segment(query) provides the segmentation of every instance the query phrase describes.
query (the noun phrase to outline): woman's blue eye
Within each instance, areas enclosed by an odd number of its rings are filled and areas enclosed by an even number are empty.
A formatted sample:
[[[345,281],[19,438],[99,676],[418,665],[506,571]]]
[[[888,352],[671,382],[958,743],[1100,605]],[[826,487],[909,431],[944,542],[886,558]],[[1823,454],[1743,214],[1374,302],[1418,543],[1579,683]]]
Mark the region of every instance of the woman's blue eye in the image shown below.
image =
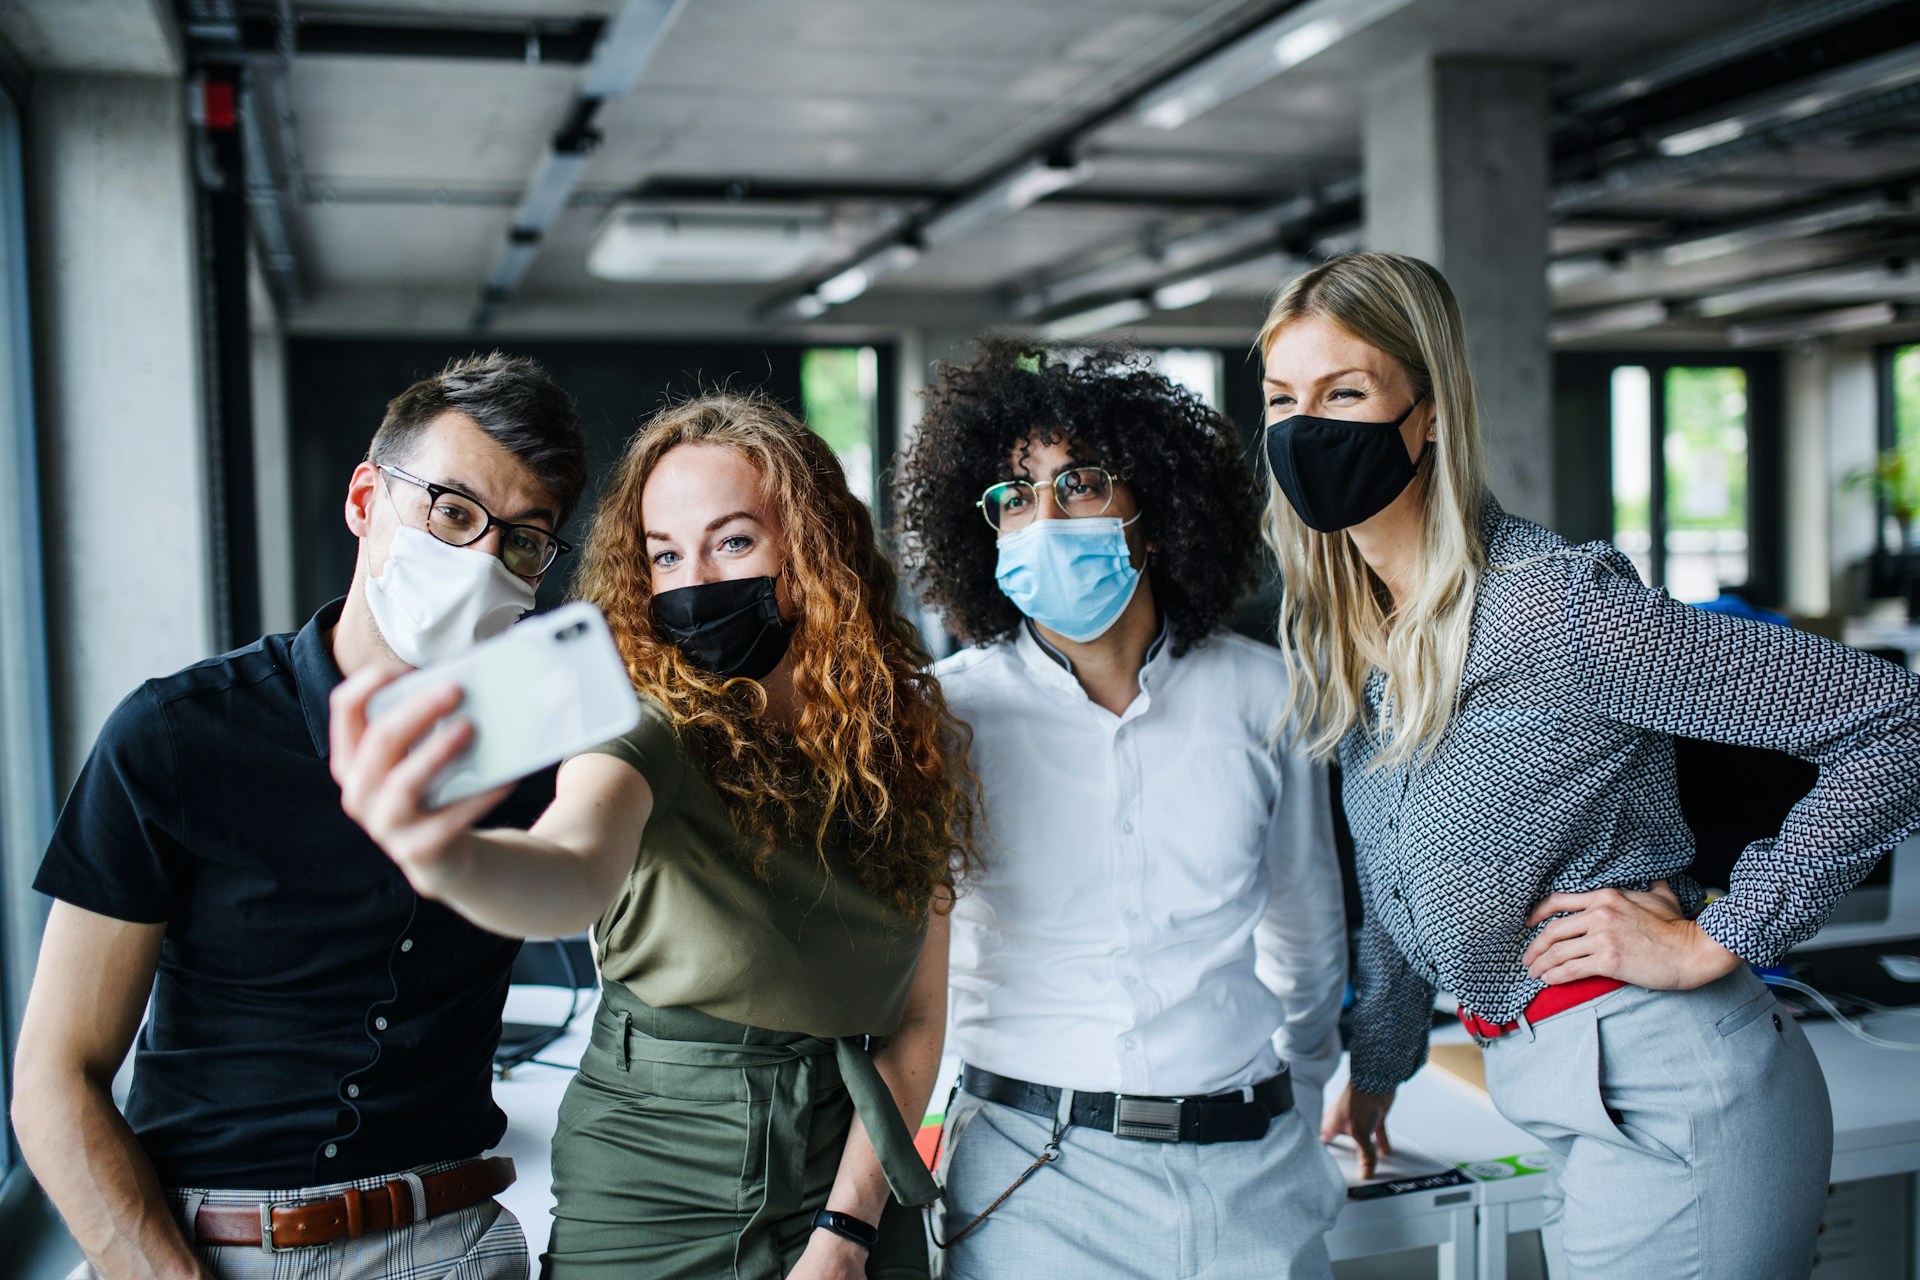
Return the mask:
[[[670,551],[661,551],[652,557],[653,564],[659,568],[669,568],[678,558],[678,553]]]
[[[731,552],[743,552],[752,546],[752,539],[744,535],[733,535],[722,540],[721,548]]]

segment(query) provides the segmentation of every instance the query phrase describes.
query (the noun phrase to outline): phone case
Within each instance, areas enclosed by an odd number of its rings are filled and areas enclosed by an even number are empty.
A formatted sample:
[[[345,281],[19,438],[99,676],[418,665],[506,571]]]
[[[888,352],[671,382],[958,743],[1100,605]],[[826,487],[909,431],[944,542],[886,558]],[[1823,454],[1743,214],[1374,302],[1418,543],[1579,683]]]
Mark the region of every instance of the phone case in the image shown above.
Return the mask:
[[[528,618],[456,658],[406,675],[381,689],[368,703],[369,720],[375,720],[425,685],[452,681],[465,693],[457,714],[472,724],[475,736],[467,751],[436,775],[425,792],[428,805],[437,808],[527,775],[630,731],[640,721],[641,709],[602,613],[591,603],[577,602]]]

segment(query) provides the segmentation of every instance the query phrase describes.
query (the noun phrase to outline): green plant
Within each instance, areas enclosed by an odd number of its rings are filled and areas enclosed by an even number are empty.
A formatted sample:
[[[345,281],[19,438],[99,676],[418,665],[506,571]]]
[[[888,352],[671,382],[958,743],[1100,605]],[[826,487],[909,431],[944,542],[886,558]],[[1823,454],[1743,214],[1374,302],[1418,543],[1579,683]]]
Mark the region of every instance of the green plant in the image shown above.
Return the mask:
[[[1877,495],[1900,528],[1904,546],[1909,531],[1920,511],[1920,458],[1913,457],[1913,451],[1896,447],[1882,450],[1872,464],[1856,468],[1844,477],[1844,487],[1851,491],[1870,491]]]

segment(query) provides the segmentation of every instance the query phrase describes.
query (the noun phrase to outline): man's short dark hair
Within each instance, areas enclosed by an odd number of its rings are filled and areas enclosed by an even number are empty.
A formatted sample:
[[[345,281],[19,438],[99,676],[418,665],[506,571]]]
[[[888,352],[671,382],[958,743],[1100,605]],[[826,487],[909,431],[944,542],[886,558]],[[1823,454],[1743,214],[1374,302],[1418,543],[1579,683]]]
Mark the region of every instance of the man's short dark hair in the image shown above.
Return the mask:
[[[913,445],[898,467],[895,490],[905,560],[917,586],[965,642],[983,644],[1005,639],[1020,624],[1021,614],[996,583],[997,542],[976,505],[985,487],[1009,477],[1013,451],[1029,439],[1068,442],[1080,463],[1105,466],[1126,482],[1139,504],[1141,527],[1153,549],[1150,564],[1154,600],[1167,618],[1176,655],[1207,638],[1255,579],[1259,543],[1255,470],[1242,456],[1233,427],[1197,395],[1152,370],[1145,354],[1124,347],[1072,350],[995,339],[984,342],[982,357],[967,366],[939,365]]]
[[[557,501],[556,528],[566,523],[579,503],[587,478],[586,445],[573,401],[533,359],[494,352],[452,360],[438,373],[415,383],[391,401],[366,457],[375,464],[404,464],[426,427],[444,413],[457,412],[472,420],[488,437],[525,465]]]

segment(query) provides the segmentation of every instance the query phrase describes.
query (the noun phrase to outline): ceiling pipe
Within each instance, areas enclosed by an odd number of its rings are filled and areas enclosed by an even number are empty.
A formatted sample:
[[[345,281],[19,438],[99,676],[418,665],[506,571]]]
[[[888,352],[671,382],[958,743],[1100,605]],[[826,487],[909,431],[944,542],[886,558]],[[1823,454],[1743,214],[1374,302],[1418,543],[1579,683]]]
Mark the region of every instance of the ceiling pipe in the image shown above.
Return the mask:
[[[1812,115],[1745,132],[1682,154],[1650,156],[1623,162],[1604,169],[1592,177],[1557,183],[1548,203],[1552,214],[1574,213],[1649,186],[1663,184],[1719,168],[1745,158],[1824,139],[1835,134],[1910,115],[1920,104],[1920,45],[1899,52],[1917,69],[1913,81],[1863,97],[1839,101]],[[1827,77],[1813,77],[1815,83],[1798,82],[1810,93],[1816,93]]]
[[[1696,42],[1612,84],[1580,94],[1565,104],[1570,118],[1602,112],[1781,45],[1867,15],[1907,0],[1801,0],[1734,31],[1719,33]]]
[[[581,86],[568,119],[538,162],[469,322],[474,329],[490,325],[499,303],[519,287],[537,256],[547,230],[567,207],[602,136],[593,125],[601,107],[631,90],[688,0],[626,0],[601,33],[583,75]]]
[[[1408,6],[1413,0],[1305,0],[1141,96],[1135,102],[1132,113],[1135,123],[1159,130],[1174,130],[1224,103],[1313,58],[1349,36]]]

